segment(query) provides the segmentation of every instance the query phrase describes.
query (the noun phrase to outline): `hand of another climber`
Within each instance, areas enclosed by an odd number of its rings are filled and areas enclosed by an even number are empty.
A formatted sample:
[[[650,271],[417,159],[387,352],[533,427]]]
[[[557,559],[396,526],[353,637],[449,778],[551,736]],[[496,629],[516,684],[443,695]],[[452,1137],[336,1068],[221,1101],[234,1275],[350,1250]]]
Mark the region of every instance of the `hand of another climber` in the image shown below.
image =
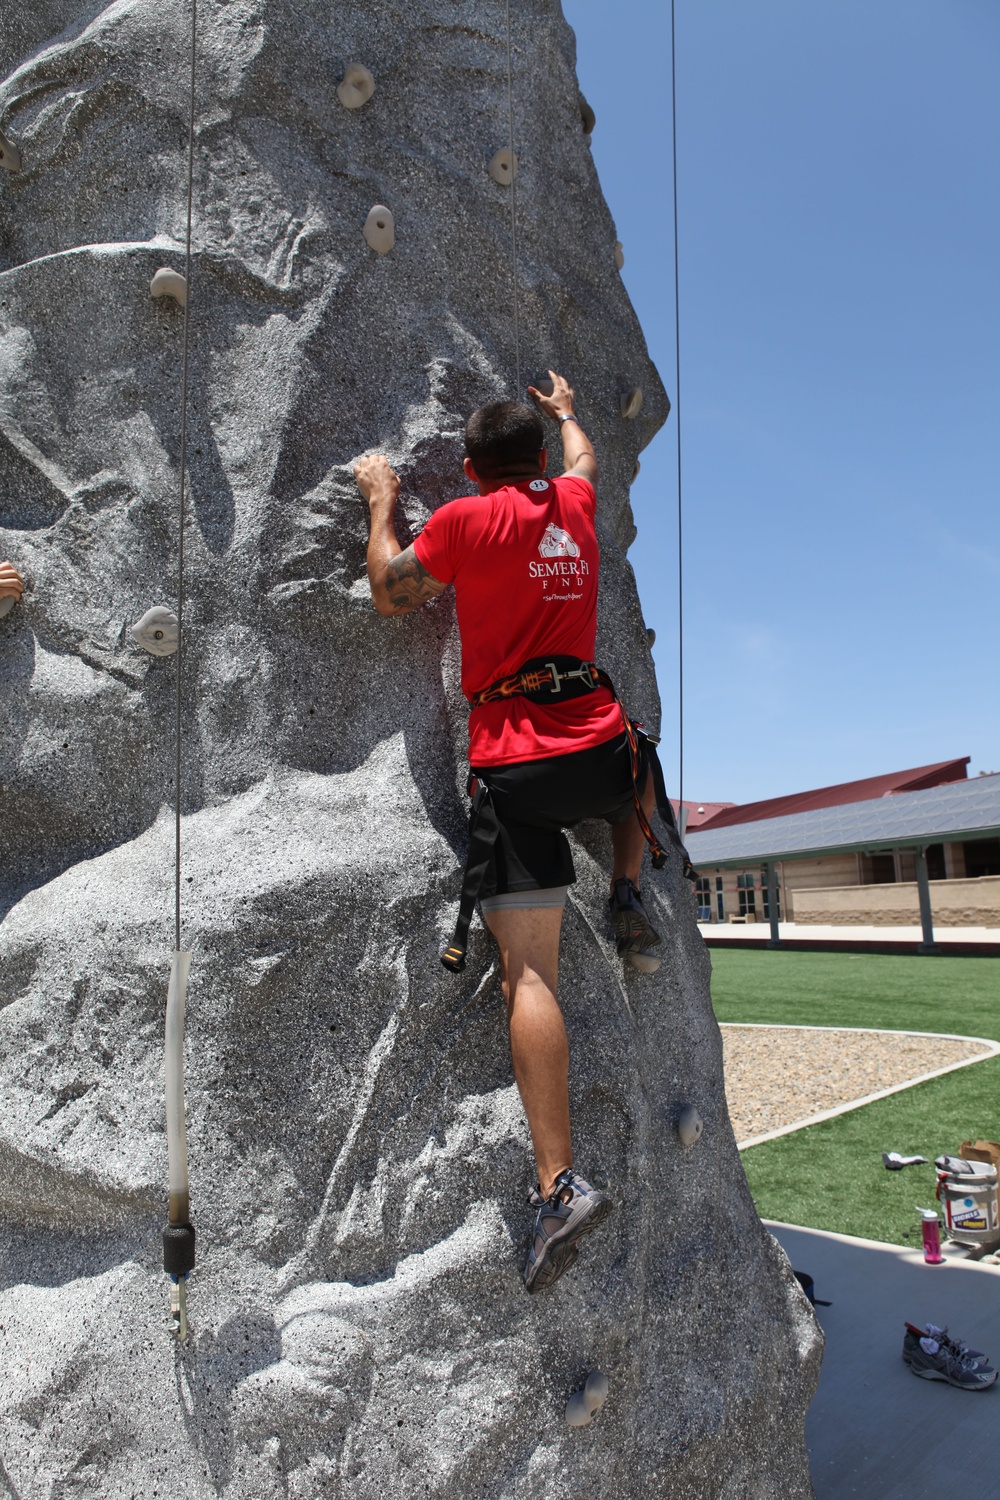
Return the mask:
[[[9,561],[5,560],[0,563],[0,598],[13,597],[16,602],[20,599],[24,586],[24,580],[14,566]]]
[[[358,460],[354,467],[355,477],[362,494],[371,506],[383,505],[394,506],[400,490],[400,480],[383,455],[367,455]]]
[[[528,394],[535,402],[543,413],[554,420],[559,420],[563,415],[574,415],[574,392],[564,377],[550,369],[548,373],[551,378],[553,387],[551,395],[546,395],[533,386],[527,388]]]

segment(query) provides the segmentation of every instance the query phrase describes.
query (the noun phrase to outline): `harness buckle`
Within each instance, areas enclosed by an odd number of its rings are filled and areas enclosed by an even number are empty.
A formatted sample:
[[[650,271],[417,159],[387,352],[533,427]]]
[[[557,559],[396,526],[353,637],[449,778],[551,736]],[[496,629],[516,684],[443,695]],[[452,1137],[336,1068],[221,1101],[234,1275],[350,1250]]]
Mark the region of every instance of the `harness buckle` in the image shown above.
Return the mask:
[[[569,671],[564,675],[566,679],[573,678],[577,678],[586,686],[589,691],[595,691],[598,684],[594,676],[592,664],[586,663],[576,669]]]
[[[575,669],[568,670],[560,675],[554,661],[549,661],[544,664],[552,677],[552,691],[554,695],[562,692],[562,683],[576,679],[586,686],[588,691],[595,691],[598,684],[594,676],[592,664],[586,663]]]

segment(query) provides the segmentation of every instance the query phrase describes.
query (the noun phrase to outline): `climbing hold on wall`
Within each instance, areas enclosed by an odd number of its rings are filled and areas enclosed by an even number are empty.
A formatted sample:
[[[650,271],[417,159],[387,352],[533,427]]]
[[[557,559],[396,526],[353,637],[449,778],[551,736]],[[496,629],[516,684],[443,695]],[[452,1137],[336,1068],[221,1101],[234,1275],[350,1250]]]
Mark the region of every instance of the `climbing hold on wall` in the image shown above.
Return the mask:
[[[179,642],[179,622],[177,616],[165,606],[154,606],[130,627],[132,636],[141,647],[152,655],[163,656],[171,655],[177,650]]]
[[[621,416],[626,419],[632,419],[637,416],[643,405],[643,392],[639,386],[626,393],[622,394],[620,400]]]
[[[602,1407],[607,1399],[609,1390],[609,1383],[606,1375],[599,1371],[591,1371],[586,1381],[583,1394],[593,1414]]]
[[[702,1135],[704,1127],[703,1122],[696,1108],[692,1105],[685,1105],[680,1113],[677,1122],[677,1132],[682,1144],[686,1147],[695,1144]]]
[[[394,223],[391,211],[383,205],[372,206],[365,223],[363,233],[368,245],[379,254],[385,254],[394,247]]]
[[[534,389],[538,390],[543,396],[549,396],[553,395],[554,385],[550,375],[545,375],[531,383]]]
[[[518,157],[505,147],[495,153],[489,164],[489,174],[494,181],[502,185],[509,185],[518,172]]]
[[[168,267],[162,267],[156,271],[150,282],[150,292],[156,298],[171,297],[182,307],[187,305],[187,283],[185,277],[180,273]]]
[[[0,598],[0,619],[4,618],[14,607],[17,600],[12,596]]]
[[[652,649],[655,644],[656,636],[655,628],[647,627],[646,632],[647,643],[650,650]]]
[[[566,1421],[570,1426],[579,1427],[588,1425],[607,1399],[609,1386],[607,1378],[601,1371],[593,1371],[588,1376],[583,1389],[570,1397],[566,1409]]]
[[[19,149],[0,131],[0,167],[11,172],[18,172],[21,168],[21,159]]]
[[[567,1424],[573,1427],[581,1427],[589,1424],[592,1419],[592,1414],[584,1400],[583,1391],[575,1393],[570,1397],[567,1403],[565,1416]]]
[[[584,95],[580,92],[579,97],[580,116],[584,134],[588,142],[596,125],[596,114]]]
[[[338,99],[344,107],[352,110],[360,108],[371,98],[375,90],[375,80],[369,69],[358,63],[352,63],[347,66],[343,78],[336,91]]]
[[[639,475],[641,470],[641,465],[637,457],[635,462],[630,483],[635,482]]]
[[[623,246],[621,241],[616,241],[614,248],[614,262],[616,267],[620,272],[623,268],[625,259],[624,255]]]

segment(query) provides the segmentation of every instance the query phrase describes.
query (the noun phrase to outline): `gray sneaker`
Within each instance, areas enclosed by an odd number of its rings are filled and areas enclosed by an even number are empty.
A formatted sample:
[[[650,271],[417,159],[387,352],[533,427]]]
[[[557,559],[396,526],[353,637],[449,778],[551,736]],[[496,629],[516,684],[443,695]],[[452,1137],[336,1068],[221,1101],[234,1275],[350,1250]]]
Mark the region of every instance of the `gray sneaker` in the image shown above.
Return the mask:
[[[525,1289],[531,1293],[548,1288],[576,1261],[579,1238],[598,1226],[612,1210],[613,1204],[605,1193],[594,1188],[569,1168],[558,1176],[552,1196],[546,1200],[533,1188],[528,1199],[537,1212],[523,1272]]]
[[[935,1340],[957,1359],[969,1365],[989,1366],[989,1359],[986,1353],[972,1348],[962,1341],[953,1339],[948,1334],[947,1328],[940,1328],[930,1323],[924,1330],[906,1322],[902,1353],[903,1361],[910,1365],[914,1351],[918,1347],[920,1339],[925,1337]]]
[[[648,951],[660,943],[660,936],[651,925],[642,905],[639,891],[626,876],[614,881],[610,902],[610,912],[618,955],[631,966],[643,972],[655,972],[660,965],[660,959]]]
[[[997,1371],[988,1365],[972,1364],[956,1356],[940,1341],[929,1336],[924,1336],[917,1339],[908,1361],[912,1373],[926,1379],[945,1381],[959,1388],[974,1390],[986,1389],[997,1381]]]

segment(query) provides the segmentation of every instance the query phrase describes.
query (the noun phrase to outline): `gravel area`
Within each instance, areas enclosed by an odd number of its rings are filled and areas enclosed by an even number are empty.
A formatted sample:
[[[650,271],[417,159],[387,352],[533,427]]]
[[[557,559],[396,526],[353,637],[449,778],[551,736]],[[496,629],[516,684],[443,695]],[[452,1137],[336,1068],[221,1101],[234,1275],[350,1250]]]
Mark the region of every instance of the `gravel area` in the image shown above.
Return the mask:
[[[990,1049],[978,1043],[907,1035],[894,1032],[775,1027],[722,1023],[727,1103],[738,1143],[791,1124],[970,1057],[990,1054]]]

